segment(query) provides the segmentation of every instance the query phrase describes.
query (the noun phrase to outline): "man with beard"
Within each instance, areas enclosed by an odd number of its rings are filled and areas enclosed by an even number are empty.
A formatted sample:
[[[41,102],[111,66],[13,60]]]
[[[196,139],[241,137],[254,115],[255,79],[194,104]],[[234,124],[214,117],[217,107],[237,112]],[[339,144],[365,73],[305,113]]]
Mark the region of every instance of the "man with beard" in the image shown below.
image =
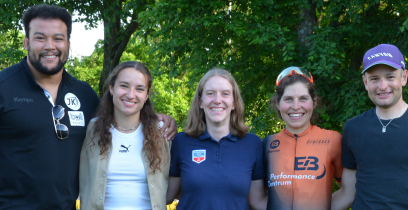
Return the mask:
[[[99,103],[98,97],[89,84],[75,79],[64,70],[64,65],[67,61],[69,53],[72,18],[66,9],[54,6],[44,5],[30,7],[23,15],[23,22],[26,34],[24,40],[24,46],[29,54],[19,63],[0,71],[0,210],[7,209],[75,209],[75,202],[79,192],[79,179],[78,175],[80,152],[86,132],[86,128]],[[162,128],[165,130],[170,123],[171,125],[166,133],[171,139],[176,133],[174,120],[167,116],[162,115],[168,123]]]
[[[332,209],[349,209],[352,203],[352,209],[408,209],[408,199],[406,198],[408,190],[408,183],[406,179],[408,172],[408,154],[406,150],[408,146],[408,117],[407,106],[402,96],[403,88],[407,83],[407,74],[404,57],[396,46],[388,44],[381,44],[367,51],[363,59],[363,81],[369,97],[376,107],[367,111],[360,115],[348,120],[343,129],[342,152],[342,160],[343,172],[341,189],[333,194]]]

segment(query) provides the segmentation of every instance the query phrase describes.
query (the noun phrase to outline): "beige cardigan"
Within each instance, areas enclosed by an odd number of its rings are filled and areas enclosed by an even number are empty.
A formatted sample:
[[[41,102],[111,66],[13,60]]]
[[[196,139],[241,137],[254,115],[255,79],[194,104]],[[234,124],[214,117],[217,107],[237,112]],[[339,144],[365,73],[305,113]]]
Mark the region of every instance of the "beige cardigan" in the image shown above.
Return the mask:
[[[105,157],[105,155],[99,155],[100,151],[100,148],[98,144],[99,136],[97,136],[92,140],[96,143],[93,145],[91,137],[93,134],[93,128],[95,121],[92,119],[88,126],[86,136],[82,147],[80,159],[80,192],[81,210],[104,210],[104,203],[106,190],[107,178],[110,157],[112,147],[110,145]],[[155,174],[152,175],[145,149],[142,149],[142,157],[147,175],[150,196],[152,208],[154,210],[166,210],[166,196],[168,184],[170,161],[170,152],[171,142],[164,139],[162,140],[166,142],[165,150],[169,154],[168,159],[165,159],[163,163],[164,167],[160,170],[156,170]]]

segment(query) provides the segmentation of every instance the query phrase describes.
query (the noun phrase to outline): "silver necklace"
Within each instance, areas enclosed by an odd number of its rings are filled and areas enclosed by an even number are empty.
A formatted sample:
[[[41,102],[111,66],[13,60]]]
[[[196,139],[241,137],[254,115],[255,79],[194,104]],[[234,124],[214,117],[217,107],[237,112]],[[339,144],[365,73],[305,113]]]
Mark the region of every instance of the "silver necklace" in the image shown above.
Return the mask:
[[[385,133],[386,132],[386,128],[393,120],[394,119],[399,116],[400,116],[400,115],[405,109],[406,102],[405,104],[404,102],[404,106],[403,109],[396,115],[397,116],[393,118],[384,126],[382,122],[377,113],[377,109],[376,107],[376,112],[375,112],[378,119],[382,126],[382,133]]]
[[[125,129],[120,127],[115,123],[116,124],[113,124],[114,127],[119,129],[123,131],[129,131],[134,130],[139,127],[140,123],[140,121],[137,126],[134,127],[129,129]]]

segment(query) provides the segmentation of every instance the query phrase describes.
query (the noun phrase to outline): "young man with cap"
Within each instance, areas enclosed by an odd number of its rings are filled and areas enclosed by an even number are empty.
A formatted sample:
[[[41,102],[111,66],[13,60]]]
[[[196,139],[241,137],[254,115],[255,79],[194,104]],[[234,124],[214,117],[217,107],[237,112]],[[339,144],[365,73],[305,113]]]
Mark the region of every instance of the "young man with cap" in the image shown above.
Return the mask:
[[[31,7],[24,13],[23,20],[26,35],[24,39],[24,46],[28,53],[19,63],[0,71],[0,210],[11,209],[43,209],[62,210],[75,209],[75,202],[79,192],[79,161],[81,148],[86,132],[86,127],[99,103],[98,97],[89,84],[77,80],[64,70],[64,66],[67,61],[69,52],[72,23],[72,18],[66,9],[55,6],[41,5]],[[175,136],[175,123],[171,123],[172,125],[168,130],[171,136]],[[167,122],[171,121],[166,117]]]
[[[407,72],[404,57],[396,46],[388,44],[381,44],[367,51],[363,59],[363,80],[370,99],[376,106],[360,115],[348,120],[343,129],[342,152],[342,160],[343,172],[341,189],[333,194],[332,209],[348,209],[352,203],[352,209],[408,209],[408,184],[406,180],[408,172],[408,132],[408,117],[407,106],[402,96],[403,88],[407,82]]]

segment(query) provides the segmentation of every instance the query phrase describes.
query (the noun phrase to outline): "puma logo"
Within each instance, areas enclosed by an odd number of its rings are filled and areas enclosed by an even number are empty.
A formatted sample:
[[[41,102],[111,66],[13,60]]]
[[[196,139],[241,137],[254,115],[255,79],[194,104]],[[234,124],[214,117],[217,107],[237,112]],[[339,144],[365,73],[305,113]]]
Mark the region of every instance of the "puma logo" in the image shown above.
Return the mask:
[[[129,151],[129,147],[132,145],[130,145],[127,147],[123,145],[121,145],[121,147],[127,149],[125,150],[119,150],[120,153],[128,153]]]

